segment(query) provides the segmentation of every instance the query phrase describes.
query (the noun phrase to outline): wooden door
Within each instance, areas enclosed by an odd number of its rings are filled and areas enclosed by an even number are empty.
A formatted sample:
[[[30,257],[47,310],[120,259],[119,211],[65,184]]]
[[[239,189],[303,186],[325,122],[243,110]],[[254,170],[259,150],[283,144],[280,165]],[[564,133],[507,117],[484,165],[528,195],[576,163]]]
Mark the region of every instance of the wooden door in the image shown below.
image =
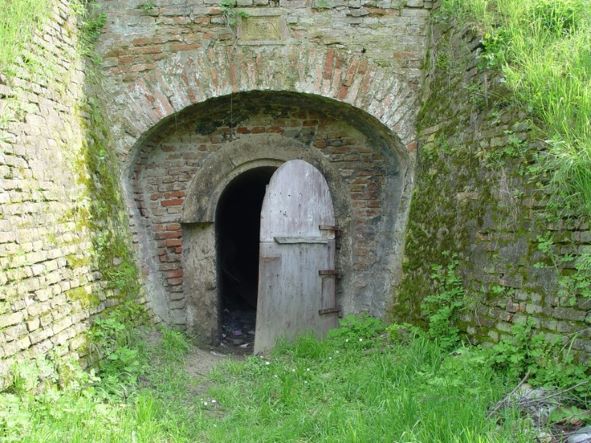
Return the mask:
[[[311,165],[301,160],[293,160],[285,163],[274,173],[268,186],[264,200],[261,215],[259,277],[255,343],[255,353],[264,352],[272,348],[279,338],[293,339],[298,335],[309,331],[320,337],[337,325],[337,315],[335,295],[335,222],[333,206],[328,185],[321,172]]]

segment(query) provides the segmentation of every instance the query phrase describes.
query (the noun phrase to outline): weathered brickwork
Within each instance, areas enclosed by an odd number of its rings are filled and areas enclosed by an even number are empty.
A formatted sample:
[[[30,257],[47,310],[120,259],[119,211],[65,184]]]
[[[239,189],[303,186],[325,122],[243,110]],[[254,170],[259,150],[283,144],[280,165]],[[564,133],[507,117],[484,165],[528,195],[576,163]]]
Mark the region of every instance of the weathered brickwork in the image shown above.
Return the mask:
[[[343,113],[336,105],[328,106],[316,100],[303,100],[294,96],[284,96],[278,101],[276,94],[245,94],[234,99],[232,115],[227,114],[227,103],[206,107],[207,114],[198,109],[185,115],[147,141],[139,155],[134,177],[135,199],[150,237],[152,255],[164,290],[172,321],[184,325],[187,321],[185,292],[183,286],[183,206],[191,184],[200,169],[216,169],[221,167],[215,155],[239,143],[246,143],[256,147],[249,160],[260,159],[281,161],[301,157],[313,163],[326,175],[335,202],[337,221],[340,229],[338,258],[340,275],[346,276],[339,285],[340,303],[350,310],[366,310],[377,313],[383,312],[386,301],[382,294],[390,276],[393,227],[397,208],[396,196],[400,194],[398,157],[392,147],[370,138],[374,129],[359,124],[342,122]],[[220,109],[236,123],[230,127],[218,116],[211,119],[216,109]],[[200,184],[206,194],[221,185],[215,181]],[[270,138],[274,137],[270,151],[261,148]],[[242,161],[234,158],[237,167]]]
[[[86,209],[84,181],[89,172],[81,157],[86,135],[85,116],[80,106],[86,94],[84,64],[79,54],[77,23],[67,0],[54,1],[51,15],[37,35],[30,50],[41,57],[43,65],[31,69],[17,68],[15,78],[0,74],[0,217],[0,384],[14,360],[45,355],[51,351],[61,356],[84,354],[85,336],[90,317],[115,302],[114,291],[107,288],[93,263],[93,233],[79,223],[76,213]]]
[[[239,0],[237,9],[220,7],[217,0],[178,1],[98,0],[108,20],[99,41],[108,125],[121,165],[120,178],[148,300],[156,315],[169,323],[202,332],[218,320],[202,296],[214,305],[216,286],[214,212],[220,193],[236,175],[255,167],[274,167],[291,158],[305,159],[322,171],[330,186],[340,230],[337,266],[342,276],[338,284],[338,304],[346,312],[368,311],[381,316],[394,299],[393,315],[405,320],[420,317],[420,300],[432,290],[431,265],[449,263],[454,256],[467,293],[474,302],[462,320],[466,332],[479,341],[495,341],[510,332],[512,324],[528,316],[546,333],[571,337],[576,350],[591,353],[590,302],[575,291],[572,302],[564,299],[564,277],[572,276],[577,257],[591,253],[591,232],[587,223],[572,218],[549,222],[548,196],[531,179],[532,154],[545,150],[519,110],[504,99],[506,92],[496,78],[476,68],[480,37],[465,30],[433,28],[433,42],[428,42],[428,20],[434,3],[426,0]],[[52,14],[30,49],[48,65],[33,75],[22,66],[10,79],[0,73],[0,380],[15,360],[51,353],[78,356],[85,353],[85,334],[92,316],[117,303],[120,297],[97,260],[97,235],[88,222],[89,184],[98,177],[83,160],[92,119],[87,103],[86,67],[79,53],[77,24],[68,0],[55,0]],[[412,213],[408,216],[418,144],[420,151]],[[402,250],[406,241],[405,276],[399,287]],[[424,86],[422,68],[428,46],[432,47]],[[109,257],[114,267],[121,266],[120,257]],[[416,121],[422,95],[423,110]]]
[[[237,94],[258,91],[277,92],[275,104],[281,103],[283,92],[301,94],[301,98],[318,99],[317,109],[327,108],[319,98],[328,99],[358,113],[352,119],[372,120],[377,132],[385,132],[391,138],[388,149],[397,159],[391,169],[365,171],[364,156],[371,157],[381,150],[367,140],[343,143],[331,157],[330,147],[309,146],[317,164],[325,161],[336,177],[349,175],[349,179],[358,181],[357,190],[351,189],[342,210],[354,213],[340,260],[351,280],[342,280],[342,304],[346,312],[365,310],[381,315],[388,303],[389,285],[396,280],[409,193],[412,185],[412,167],[416,142],[415,120],[422,74],[421,65],[426,49],[426,32],[432,1],[307,2],[302,1],[240,2],[237,9],[226,10],[209,0],[180,4],[176,2],[100,1],[108,20],[99,44],[105,73],[110,123],[118,153],[124,165],[123,180],[149,299],[157,314],[169,323],[184,324],[194,315],[190,307],[185,310],[186,270],[182,270],[183,248],[186,244],[180,217],[187,184],[206,167],[208,155],[226,145],[236,145],[240,141],[226,142],[228,127],[202,138],[195,135],[195,118],[182,137],[170,128],[191,109],[219,97],[229,110]],[[321,117],[294,118],[292,122],[266,122],[259,126],[255,118],[266,118],[262,109],[254,109],[251,122],[235,129],[238,139],[279,137],[278,144],[295,136],[300,144],[321,143],[314,139],[328,129],[327,140],[335,139],[346,126],[316,127]],[[396,175],[401,180],[389,191],[380,181],[382,175]],[[359,199],[353,195],[368,192],[377,196],[375,201]],[[202,269],[204,280],[213,280],[205,286],[215,286],[215,277]],[[380,263],[364,278],[361,267],[373,268],[369,263]],[[303,155],[303,146],[298,153],[284,154],[283,160]],[[153,144],[166,137],[165,150]],[[385,233],[381,237],[374,232],[381,223]],[[394,202],[385,209],[384,202],[389,197]],[[310,141],[297,131],[309,132]],[[366,262],[353,272],[354,263]],[[337,153],[348,160],[336,160]]]
[[[402,7],[399,2],[361,5],[340,5],[333,7],[317,7],[303,2],[287,1],[280,6],[257,5],[240,8],[248,17],[239,21],[263,17],[286,29],[283,35],[271,41],[263,30],[256,41],[242,36],[241,25],[228,26],[221,7],[197,2],[185,6],[171,2],[162,2],[147,11],[139,1],[117,2],[103,1],[103,8],[109,18],[101,44],[110,95],[113,125],[123,159],[133,156],[137,140],[164,118],[209,98],[240,91],[261,90],[291,91],[316,94],[352,104],[379,119],[406,144],[412,145],[415,141],[414,123],[417,97],[421,79],[421,66],[426,46],[426,24],[431,2],[413,2],[416,7]]]
[[[455,253],[470,305],[462,320],[465,331],[477,341],[496,341],[510,333],[514,324],[527,318],[548,336],[572,339],[572,348],[587,354],[591,353],[591,300],[581,295],[588,290],[590,281],[578,281],[579,287],[569,286],[565,278],[574,274],[577,257],[589,253],[591,233],[587,222],[571,217],[556,220],[543,184],[545,179],[535,172],[536,156],[546,148],[523,112],[511,102],[500,78],[476,67],[481,49],[479,35],[470,30],[444,29],[436,25],[422,113],[419,119],[420,139],[416,189],[410,214],[403,282],[393,313],[397,318],[420,317],[420,300],[438,289],[433,279],[431,265],[452,263]]]

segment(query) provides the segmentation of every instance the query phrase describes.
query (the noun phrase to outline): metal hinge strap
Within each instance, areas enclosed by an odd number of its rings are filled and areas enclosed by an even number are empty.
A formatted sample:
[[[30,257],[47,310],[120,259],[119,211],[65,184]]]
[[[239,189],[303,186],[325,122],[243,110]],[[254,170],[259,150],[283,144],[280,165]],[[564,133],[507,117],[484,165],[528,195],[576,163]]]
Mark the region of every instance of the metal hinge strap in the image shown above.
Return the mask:
[[[341,233],[341,229],[336,226],[332,225],[319,225],[319,230],[324,231],[331,231],[335,233],[335,235],[340,235]]]
[[[320,316],[321,315],[340,314],[341,310],[338,308],[329,308],[325,309],[321,309],[318,311]]]
[[[340,274],[336,270],[332,269],[328,270],[319,270],[318,272],[320,276],[332,276],[336,278],[340,278]]]

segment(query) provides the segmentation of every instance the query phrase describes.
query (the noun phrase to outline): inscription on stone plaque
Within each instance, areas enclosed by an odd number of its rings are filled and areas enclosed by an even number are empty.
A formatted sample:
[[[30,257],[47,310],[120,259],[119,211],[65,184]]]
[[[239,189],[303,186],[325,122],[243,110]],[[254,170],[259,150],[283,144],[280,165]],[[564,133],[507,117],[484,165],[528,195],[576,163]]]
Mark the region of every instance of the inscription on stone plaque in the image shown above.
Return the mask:
[[[280,16],[249,16],[247,17],[242,17],[241,21],[240,21],[239,34],[240,39],[247,41],[278,41],[283,40],[283,30]]]

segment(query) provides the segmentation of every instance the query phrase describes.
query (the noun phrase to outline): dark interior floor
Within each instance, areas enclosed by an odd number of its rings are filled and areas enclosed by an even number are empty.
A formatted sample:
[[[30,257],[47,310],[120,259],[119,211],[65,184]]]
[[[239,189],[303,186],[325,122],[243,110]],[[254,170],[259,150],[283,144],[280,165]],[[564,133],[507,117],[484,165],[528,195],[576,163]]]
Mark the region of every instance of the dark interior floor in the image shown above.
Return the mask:
[[[216,215],[219,272],[218,276],[221,296],[221,346],[241,353],[252,351],[255,333],[258,279],[260,215],[266,187],[269,182],[275,168],[263,167],[245,172],[230,183],[221,196]]]

